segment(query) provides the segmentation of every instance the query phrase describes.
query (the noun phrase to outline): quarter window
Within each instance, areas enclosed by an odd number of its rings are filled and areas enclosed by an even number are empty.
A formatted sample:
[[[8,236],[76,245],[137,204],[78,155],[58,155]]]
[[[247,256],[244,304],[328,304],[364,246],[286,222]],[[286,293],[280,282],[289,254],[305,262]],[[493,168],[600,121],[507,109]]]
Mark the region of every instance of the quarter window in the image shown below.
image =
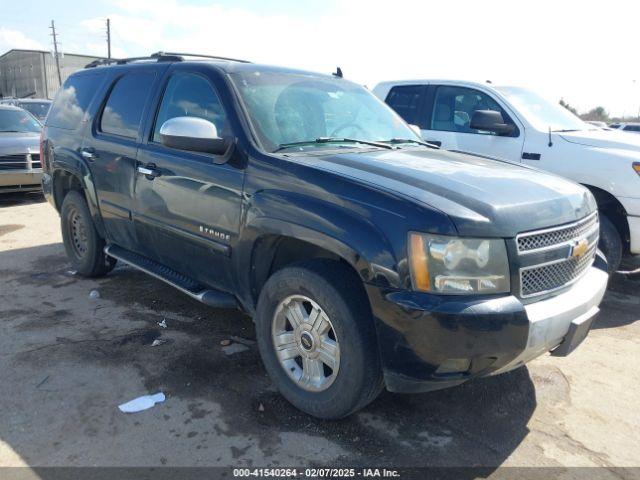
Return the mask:
[[[46,121],[47,126],[65,129],[76,129],[82,121],[92,99],[96,91],[103,80],[103,76],[96,73],[90,74],[80,74],[69,77],[57,94],[54,101]]]
[[[471,129],[470,124],[474,112],[478,110],[493,110],[501,113],[505,123],[513,124],[513,122],[504,110],[495,100],[482,92],[474,89],[450,86],[441,86],[436,89],[431,125],[432,130],[492,135],[493,133]]]
[[[425,87],[420,85],[406,85],[404,86],[396,86],[391,89],[387,97],[386,102],[393,109],[408,123],[418,125],[422,127],[426,127],[419,117],[419,111],[423,98]]]
[[[184,116],[189,116],[201,118],[213,123],[217,129],[219,137],[225,137],[230,135],[227,119],[218,96],[207,79],[197,74],[180,72],[173,75],[167,84],[158,113],[153,134],[153,141],[160,142],[160,130],[164,122],[172,118]]]
[[[135,72],[123,76],[117,81],[110,94],[101,116],[100,130],[105,133],[131,138],[136,138],[139,130],[143,112],[155,75],[151,72]]]

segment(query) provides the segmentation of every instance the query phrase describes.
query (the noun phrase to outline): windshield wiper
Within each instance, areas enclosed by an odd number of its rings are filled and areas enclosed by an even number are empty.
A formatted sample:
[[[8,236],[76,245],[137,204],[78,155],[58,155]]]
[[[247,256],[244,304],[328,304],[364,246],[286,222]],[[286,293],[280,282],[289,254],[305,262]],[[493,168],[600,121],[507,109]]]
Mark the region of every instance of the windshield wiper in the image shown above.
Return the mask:
[[[571,132],[580,131],[577,129],[559,129],[557,130],[552,130],[553,133],[562,133]]]
[[[393,149],[390,145],[384,143],[378,142],[347,138],[323,137],[319,137],[314,140],[286,143],[281,144],[271,153],[275,153],[292,147],[317,144],[338,143],[355,143],[373,146],[388,149]]]
[[[413,139],[395,138],[391,139],[383,142],[392,144],[411,143],[417,144],[429,147],[429,148],[440,149],[440,147],[434,144],[426,142]]]

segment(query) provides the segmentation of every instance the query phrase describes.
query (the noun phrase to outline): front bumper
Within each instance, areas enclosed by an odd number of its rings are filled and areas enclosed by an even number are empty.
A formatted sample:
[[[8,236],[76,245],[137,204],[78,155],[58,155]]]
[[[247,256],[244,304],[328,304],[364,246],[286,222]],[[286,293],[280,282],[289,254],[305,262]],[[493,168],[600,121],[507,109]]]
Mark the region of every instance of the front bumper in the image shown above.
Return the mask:
[[[553,297],[526,305],[514,296],[461,297],[432,295],[407,291],[389,291],[369,285],[367,289],[375,318],[381,357],[387,389],[396,392],[420,392],[440,389],[459,384],[475,377],[494,375],[512,370],[546,352],[553,350],[566,340],[572,344],[570,350],[565,343],[559,350],[566,354],[583,339],[568,338],[568,332],[573,331],[575,326],[581,324],[588,329],[606,290],[608,279],[605,260],[598,256],[594,265],[581,279],[565,291]]]
[[[32,170],[4,170],[0,171],[0,193],[37,190],[40,189],[40,185],[42,177],[42,169],[34,169]]]

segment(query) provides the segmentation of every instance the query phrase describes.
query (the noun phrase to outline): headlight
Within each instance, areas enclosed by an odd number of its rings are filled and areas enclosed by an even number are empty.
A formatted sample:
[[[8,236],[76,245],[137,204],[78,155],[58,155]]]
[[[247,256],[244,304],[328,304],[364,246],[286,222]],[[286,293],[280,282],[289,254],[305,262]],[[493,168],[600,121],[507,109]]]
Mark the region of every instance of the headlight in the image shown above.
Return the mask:
[[[410,232],[409,237],[409,260],[412,283],[414,290],[444,294],[483,294],[504,293],[510,291],[510,283],[508,259],[504,239],[471,239]]]

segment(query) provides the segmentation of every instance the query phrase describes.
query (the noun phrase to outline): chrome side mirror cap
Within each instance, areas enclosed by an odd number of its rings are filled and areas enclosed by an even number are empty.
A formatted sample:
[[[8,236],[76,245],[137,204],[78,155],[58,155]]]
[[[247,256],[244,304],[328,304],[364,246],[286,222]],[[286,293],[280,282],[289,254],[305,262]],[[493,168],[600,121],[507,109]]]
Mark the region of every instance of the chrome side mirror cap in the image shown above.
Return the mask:
[[[218,136],[217,128],[213,123],[198,117],[181,116],[172,118],[163,123],[160,129],[160,142],[166,147],[183,150],[221,155],[227,151],[228,145],[226,141]]]

